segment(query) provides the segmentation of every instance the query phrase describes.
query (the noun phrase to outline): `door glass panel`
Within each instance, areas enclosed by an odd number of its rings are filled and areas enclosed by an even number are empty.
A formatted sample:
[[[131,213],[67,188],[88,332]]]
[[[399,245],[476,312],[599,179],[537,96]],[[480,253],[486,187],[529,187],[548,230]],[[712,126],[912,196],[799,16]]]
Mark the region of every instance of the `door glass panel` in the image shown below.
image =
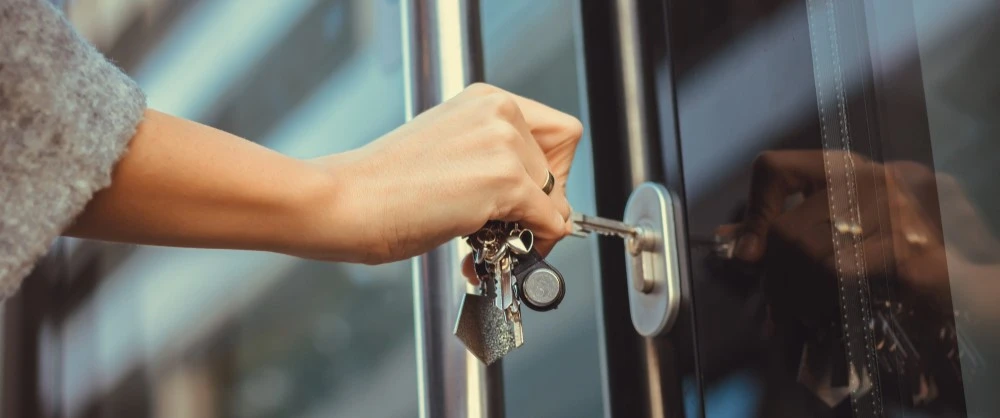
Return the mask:
[[[678,126],[682,156],[691,249],[698,359],[705,417],[999,417],[1000,310],[994,302],[1000,294],[1000,201],[995,194],[995,167],[1000,144],[999,60],[994,47],[1000,39],[1000,6],[991,1],[945,2],[934,1],[822,0],[697,1],[669,1],[669,30],[674,63]]]
[[[598,266],[596,259],[596,238],[584,239],[569,237],[561,242],[546,259],[566,277],[567,293],[558,309],[547,312],[523,311],[525,344],[503,359],[507,417],[603,417],[600,358],[595,294]],[[582,61],[576,9],[578,1],[482,0],[481,5],[486,81],[578,117],[582,117],[586,96],[582,88]],[[579,145],[567,185],[569,202],[577,210],[593,214],[595,207],[590,138],[586,134]]]

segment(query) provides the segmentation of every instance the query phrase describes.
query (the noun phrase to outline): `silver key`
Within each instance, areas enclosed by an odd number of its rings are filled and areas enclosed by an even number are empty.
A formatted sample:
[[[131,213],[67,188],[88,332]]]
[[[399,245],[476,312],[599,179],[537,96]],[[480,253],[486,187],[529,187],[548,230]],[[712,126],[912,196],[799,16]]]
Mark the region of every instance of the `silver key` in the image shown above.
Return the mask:
[[[519,301],[515,298],[513,269],[514,259],[511,250],[505,241],[502,250],[503,255],[492,264],[493,272],[496,282],[497,291],[494,299],[494,303],[497,308],[504,312],[505,317],[510,325],[514,340],[514,348],[520,347],[524,343],[523,334],[523,329],[519,306]],[[507,236],[519,235],[511,231]],[[520,229],[515,226],[514,230]]]
[[[586,215],[579,213],[574,213],[570,216],[573,223],[573,233],[578,236],[584,236],[590,233],[596,233],[608,236],[616,236],[624,239],[628,239],[636,236],[639,232],[639,228],[619,221],[595,216]]]
[[[654,237],[646,236],[646,232],[642,227],[630,225],[620,221],[596,216],[592,216],[573,212],[570,217],[573,222],[573,229],[572,234],[579,237],[584,237],[591,233],[596,233],[607,236],[616,236],[624,239],[629,247],[630,252],[635,256],[654,241]],[[702,239],[695,237],[688,237],[688,244],[694,246],[707,247],[713,250],[717,256],[726,259],[732,259],[735,243],[732,237],[715,236],[711,239]]]
[[[513,288],[512,259],[507,249],[504,249],[504,253],[496,262],[492,263],[493,275],[496,282],[497,290],[497,295],[494,302],[497,308],[505,311],[510,308],[514,301]]]
[[[636,256],[655,245],[656,238],[648,233],[649,231],[638,226],[630,225],[620,221],[577,213],[574,213],[570,215],[573,222],[573,234],[582,237],[590,233],[596,233],[607,236],[616,236],[624,239],[631,254]]]

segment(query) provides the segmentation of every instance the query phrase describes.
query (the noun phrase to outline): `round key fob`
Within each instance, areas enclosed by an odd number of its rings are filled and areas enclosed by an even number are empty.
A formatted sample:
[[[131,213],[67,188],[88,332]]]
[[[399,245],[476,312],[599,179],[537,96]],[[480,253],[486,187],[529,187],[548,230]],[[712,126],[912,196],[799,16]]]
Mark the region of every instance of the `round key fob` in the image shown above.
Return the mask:
[[[516,279],[518,296],[521,302],[533,310],[541,312],[547,311],[557,308],[565,296],[565,282],[561,274],[554,268],[543,260],[536,251],[532,250],[527,254],[518,257],[518,263],[513,272]]]

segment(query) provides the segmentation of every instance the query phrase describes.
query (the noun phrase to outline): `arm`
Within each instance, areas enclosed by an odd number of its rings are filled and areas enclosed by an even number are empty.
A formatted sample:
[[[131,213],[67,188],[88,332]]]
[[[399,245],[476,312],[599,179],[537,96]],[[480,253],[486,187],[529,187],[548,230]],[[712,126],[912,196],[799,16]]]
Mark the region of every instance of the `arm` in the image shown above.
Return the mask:
[[[96,239],[176,246],[268,250],[319,259],[379,263],[403,259],[426,251],[457,236],[472,233],[490,219],[519,221],[536,232],[536,246],[544,254],[567,233],[568,204],[565,197],[565,183],[582,128],[574,117],[488,85],[477,84],[361,149],[308,161],[297,161],[218,130],[146,109],[145,98],[137,85],[81,38],[46,0],[3,0],[0,7],[0,296],[10,295],[55,238],[62,234]],[[549,196],[540,190],[549,170],[556,175],[557,187]]]
[[[425,112],[409,123],[360,149],[307,161],[290,158],[233,135],[203,125],[149,110],[129,146],[129,150],[116,166],[110,187],[97,193],[66,233],[76,237],[168,246],[265,250],[324,260],[376,263],[393,261],[420,254],[452,238],[474,232],[489,219],[519,220],[535,231],[543,253],[566,234],[568,212],[564,184],[580,132],[579,122],[567,115],[490,86],[476,84],[445,104]],[[549,196],[540,190],[548,169],[557,175],[560,187]],[[528,118],[520,109],[532,112]]]
[[[321,198],[327,194],[336,195],[334,180],[315,165],[287,157],[239,137],[196,123],[147,109],[144,119],[130,143],[128,152],[114,170],[111,186],[97,193],[66,233],[71,236],[143,244],[191,247],[266,250],[292,249],[292,243],[309,233],[312,214],[322,203]]]

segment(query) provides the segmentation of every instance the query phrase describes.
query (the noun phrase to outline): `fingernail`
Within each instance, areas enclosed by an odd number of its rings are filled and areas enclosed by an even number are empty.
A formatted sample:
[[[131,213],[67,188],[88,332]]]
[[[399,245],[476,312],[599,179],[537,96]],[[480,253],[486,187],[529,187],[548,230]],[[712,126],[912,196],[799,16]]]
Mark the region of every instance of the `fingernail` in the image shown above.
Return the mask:
[[[736,245],[735,252],[737,257],[744,260],[752,260],[756,258],[760,246],[759,239],[756,234],[750,233],[746,233],[739,238]]]

